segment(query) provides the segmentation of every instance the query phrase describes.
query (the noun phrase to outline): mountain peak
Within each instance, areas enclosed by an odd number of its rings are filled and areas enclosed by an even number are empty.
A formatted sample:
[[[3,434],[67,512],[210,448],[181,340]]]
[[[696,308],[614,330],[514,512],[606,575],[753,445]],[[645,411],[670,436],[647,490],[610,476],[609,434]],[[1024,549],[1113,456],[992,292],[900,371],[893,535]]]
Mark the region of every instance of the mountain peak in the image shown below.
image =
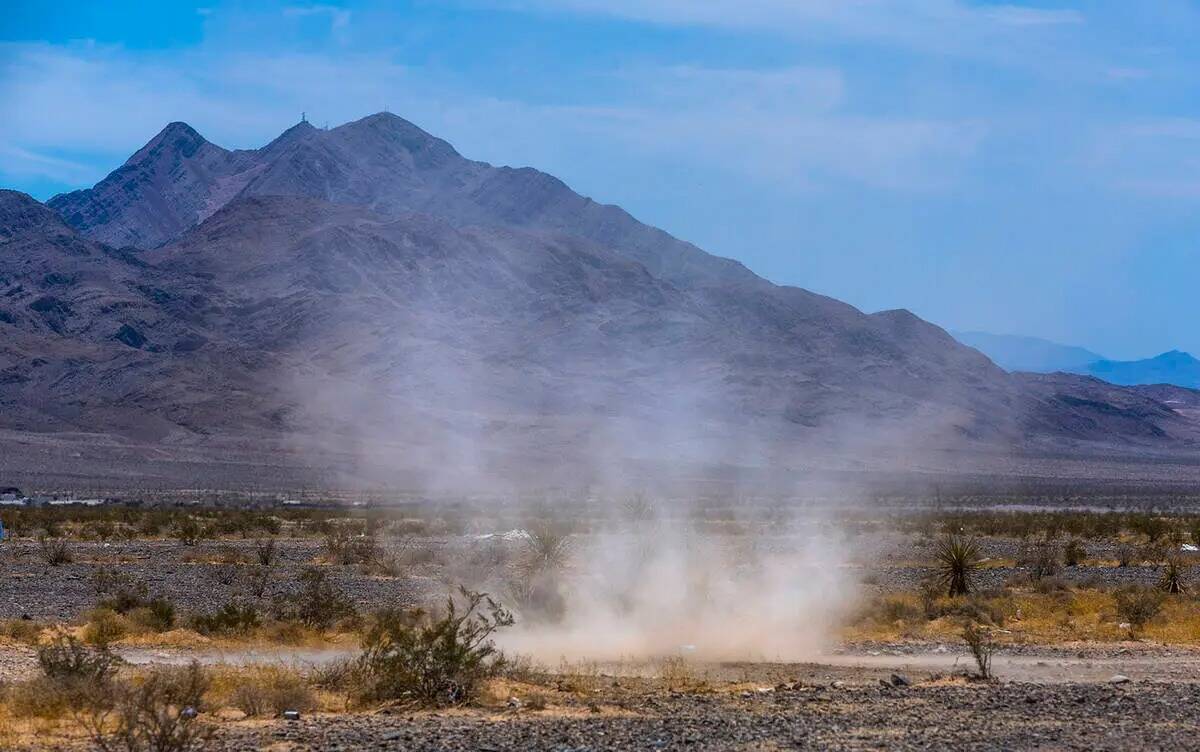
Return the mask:
[[[273,140],[268,144],[259,150],[262,154],[268,154],[275,150],[295,142],[300,141],[319,132],[311,123],[306,120],[303,120],[290,127]]]
[[[352,135],[356,137],[368,136],[387,142],[395,142],[409,152],[432,150],[443,156],[459,155],[449,143],[431,134],[408,120],[389,112],[380,112],[337,127],[334,131]]]
[[[186,158],[193,156],[199,149],[209,143],[196,130],[186,123],[181,121],[173,121],[166,126],[144,146],[126,161],[126,165],[136,164],[165,153],[169,153]]]

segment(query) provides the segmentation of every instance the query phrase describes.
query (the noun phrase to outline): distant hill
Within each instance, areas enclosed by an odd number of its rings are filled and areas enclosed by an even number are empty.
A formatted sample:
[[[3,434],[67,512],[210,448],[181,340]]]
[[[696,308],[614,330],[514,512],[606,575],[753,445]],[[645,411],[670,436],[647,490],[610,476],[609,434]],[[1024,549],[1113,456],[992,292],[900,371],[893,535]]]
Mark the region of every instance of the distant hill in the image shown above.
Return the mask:
[[[1200,361],[1188,353],[1173,350],[1151,358],[1133,361],[1100,360],[1089,365],[1087,372],[1112,383],[1122,385],[1167,384],[1192,388],[1200,388]]]
[[[1128,386],[1162,384],[1191,388],[1200,388],[1200,361],[1188,353],[1175,350],[1150,358],[1130,361],[1111,360],[1084,348],[1066,345],[1034,337],[973,332],[952,332],[955,339],[984,353],[998,365],[1011,372],[1051,373],[1060,372],[1090,375],[1118,385]]]
[[[982,352],[1005,370],[1041,373],[1063,372],[1074,373],[1088,373],[1087,368],[1090,364],[1104,360],[1104,356],[1080,347],[1065,345],[1035,337],[994,334],[976,331],[952,332],[953,336],[961,342]]]

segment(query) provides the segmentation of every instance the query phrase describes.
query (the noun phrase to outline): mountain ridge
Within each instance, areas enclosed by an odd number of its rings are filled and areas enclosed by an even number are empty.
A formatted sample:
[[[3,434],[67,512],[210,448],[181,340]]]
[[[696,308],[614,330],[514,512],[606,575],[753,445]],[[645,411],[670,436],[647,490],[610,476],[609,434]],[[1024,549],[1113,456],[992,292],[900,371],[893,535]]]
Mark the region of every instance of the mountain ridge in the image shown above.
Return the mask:
[[[1075,376],[1034,377],[1009,374],[940,328],[903,309],[871,314],[802,288],[773,285],[735,261],[711,255],[614,207],[578,195],[552,175],[470,161],[446,142],[393,115],[382,113],[327,130],[297,123],[260,149],[229,151],[208,142],[186,124],[172,123],[94,188],[57,196],[48,203],[66,222],[26,229],[21,257],[42,259],[36,269],[0,253],[0,298],[22,301],[3,331],[29,346],[5,350],[0,401],[35,417],[18,424],[0,417],[0,430],[70,431],[154,439],[175,453],[249,442],[281,443],[307,462],[387,475],[401,465],[429,483],[431,473],[523,483],[534,461],[580,477],[620,474],[600,466],[635,460],[655,466],[786,466],[799,457],[832,465],[884,463],[954,451],[953,471],[1023,453],[1175,452],[1200,440],[1200,426],[1187,393],[1129,390]],[[71,243],[106,263],[103,296],[69,279],[45,312],[28,308]]]
[[[1149,358],[1134,360],[1120,360],[1110,359],[1085,349],[1056,343],[1038,338],[1012,335],[996,335],[983,332],[953,332],[959,341],[978,349],[1006,370],[1039,373],[1063,372],[1090,375],[1118,385],[1129,386],[1164,384],[1188,388],[1200,388],[1200,361],[1188,353],[1177,350],[1171,350]]]

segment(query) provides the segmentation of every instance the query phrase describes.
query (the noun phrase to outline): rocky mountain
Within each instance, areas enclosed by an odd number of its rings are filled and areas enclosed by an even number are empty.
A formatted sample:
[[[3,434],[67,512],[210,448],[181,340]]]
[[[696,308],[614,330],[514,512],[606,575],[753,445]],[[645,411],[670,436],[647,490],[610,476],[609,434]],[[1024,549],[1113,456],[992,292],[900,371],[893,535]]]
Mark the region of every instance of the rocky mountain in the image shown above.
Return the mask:
[[[12,191],[0,195],[0,353],[0,431],[95,437],[123,446],[148,441],[169,463],[190,452],[241,453],[269,445],[278,469],[281,484],[313,465],[417,472],[493,478],[499,467],[516,483],[529,480],[530,467],[588,468],[595,477],[627,459],[659,466],[759,466],[911,462],[926,449],[964,452],[968,445],[997,456],[1040,451],[1081,452],[1088,446],[1164,453],[1191,446],[1200,435],[1195,416],[1153,395],[1072,376],[1045,378],[1010,375],[976,351],[904,310],[869,314],[805,290],[773,285],[740,266],[636,221],[620,208],[596,203],[542,172],[476,163],[400,117],[381,113],[328,131],[301,122],[259,150],[229,151],[210,144],[185,124],[173,123],[94,188],[57,196],[45,206]]]

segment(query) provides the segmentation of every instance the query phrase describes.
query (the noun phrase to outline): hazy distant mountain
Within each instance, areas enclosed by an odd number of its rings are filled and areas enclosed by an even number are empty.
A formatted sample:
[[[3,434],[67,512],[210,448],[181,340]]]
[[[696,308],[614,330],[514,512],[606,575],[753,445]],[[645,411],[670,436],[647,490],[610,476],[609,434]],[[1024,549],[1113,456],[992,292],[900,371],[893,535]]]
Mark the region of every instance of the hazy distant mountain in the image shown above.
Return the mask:
[[[1116,384],[1131,385],[1168,384],[1191,388],[1200,388],[1200,360],[1185,352],[1173,350],[1151,358],[1133,361],[1117,361],[1101,359],[1088,365],[1086,372]]]
[[[1088,374],[1117,385],[1140,385],[1167,384],[1189,388],[1200,388],[1200,361],[1184,351],[1171,351],[1152,358],[1132,361],[1111,360],[1083,348],[1064,345],[1033,337],[998,335],[981,332],[953,332],[956,339],[982,352],[1003,368],[1013,372],[1051,373],[1058,372]]]
[[[174,122],[94,188],[54,197],[46,208],[21,193],[0,193],[0,430],[104,438],[107,443],[154,440],[154,457],[172,462],[235,444],[240,456],[283,441],[293,454],[272,452],[266,462],[311,464],[334,456],[455,477],[505,468],[513,483],[531,482],[542,473],[612,475],[614,461],[781,466],[913,457],[928,447],[987,446],[991,452],[1080,452],[1080,446],[1180,448],[1200,439],[1200,423],[1153,395],[1078,376],[1012,376],[940,329],[903,310],[871,314],[802,289],[776,286],[743,268],[577,194],[549,174],[477,163],[401,118],[381,113],[328,131],[300,123],[260,150],[228,151],[209,143],[187,125]]]
[[[1103,360],[1103,356],[1083,348],[1066,345],[1035,337],[1011,335],[1000,335],[976,331],[954,331],[953,336],[961,342],[982,352],[998,365],[1009,371],[1022,371],[1040,373],[1064,372],[1086,373],[1088,364]]]

